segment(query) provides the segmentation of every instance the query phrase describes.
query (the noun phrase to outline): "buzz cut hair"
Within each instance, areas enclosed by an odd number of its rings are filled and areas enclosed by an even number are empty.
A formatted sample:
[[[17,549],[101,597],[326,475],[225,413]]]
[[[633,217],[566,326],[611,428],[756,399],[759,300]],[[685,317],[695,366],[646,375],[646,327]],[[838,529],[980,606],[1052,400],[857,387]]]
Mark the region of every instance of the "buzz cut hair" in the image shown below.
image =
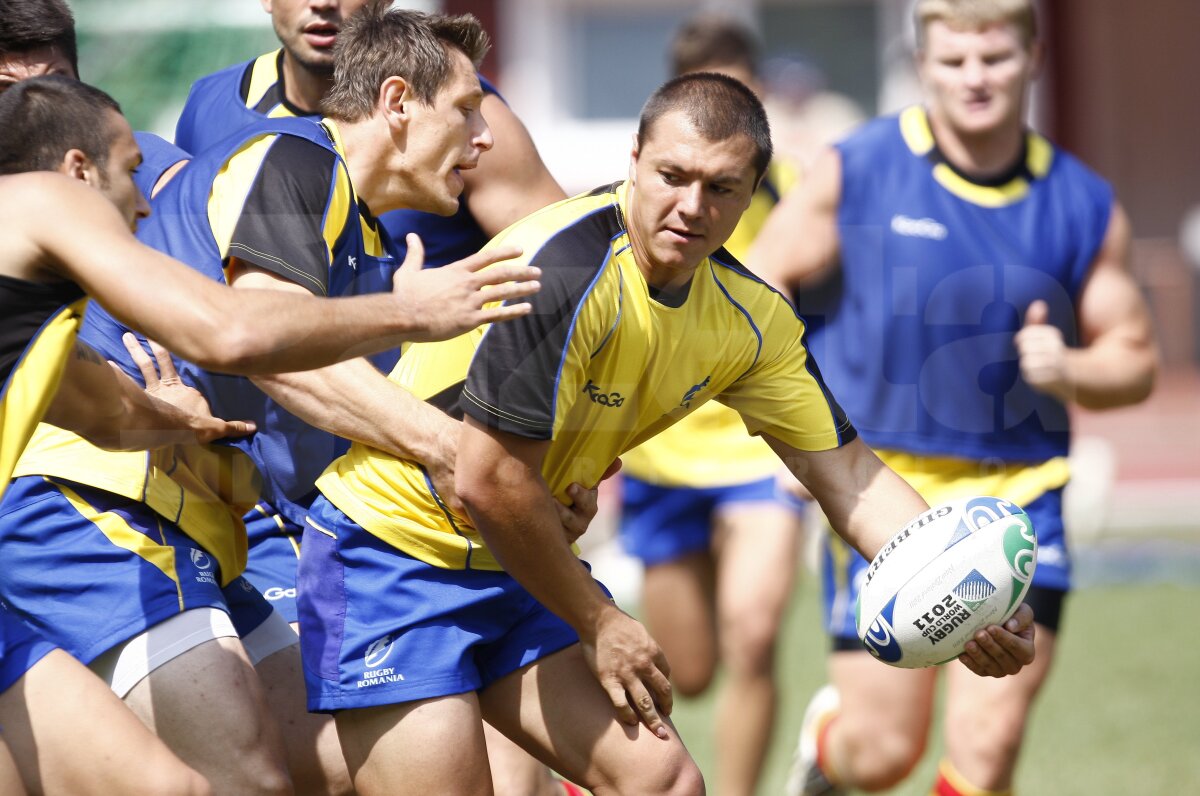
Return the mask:
[[[108,112],[122,113],[119,104],[102,90],[63,75],[46,75],[19,81],[0,95],[0,174],[57,170],[68,150],[79,149],[101,170],[102,178],[117,131],[116,125],[102,123]]]
[[[1035,5],[1034,0],[917,0],[913,8],[913,15],[917,50],[922,52],[925,48],[929,24],[939,21],[954,29],[977,29],[994,24],[1012,24],[1017,30],[1026,49],[1030,49],[1037,40],[1038,34]]]
[[[0,58],[8,58],[45,47],[58,50],[69,62],[76,76],[79,74],[75,21],[71,10],[63,0],[0,0]]]
[[[477,18],[469,14],[451,16],[391,8],[388,0],[372,0],[349,18],[339,33],[335,44],[333,85],[321,107],[325,114],[339,121],[354,122],[369,117],[375,110],[383,83],[390,77],[399,76],[405,80],[416,99],[429,105],[450,79],[452,67],[450,48],[463,52],[477,70],[490,46],[489,38]]]
[[[758,76],[761,49],[757,36],[746,24],[731,16],[715,13],[702,13],[691,18],[677,30],[672,41],[670,55],[673,76],[720,67],[744,67],[750,74]]]
[[[682,111],[701,136],[710,141],[721,141],[741,135],[747,137],[754,148],[753,163],[757,181],[765,174],[774,153],[767,114],[759,98],[740,81],[722,74],[707,72],[695,72],[673,78],[656,90],[645,103],[641,112],[637,135],[642,145],[652,137],[657,122],[668,113]]]

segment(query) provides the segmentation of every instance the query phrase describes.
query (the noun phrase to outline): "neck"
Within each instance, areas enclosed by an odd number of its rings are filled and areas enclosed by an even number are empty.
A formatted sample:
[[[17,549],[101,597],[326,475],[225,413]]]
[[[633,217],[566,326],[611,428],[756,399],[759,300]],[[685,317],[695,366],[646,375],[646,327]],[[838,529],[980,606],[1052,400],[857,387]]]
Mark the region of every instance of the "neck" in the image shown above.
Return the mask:
[[[378,137],[372,135],[369,128],[375,119],[375,116],[356,122],[330,121],[337,126],[351,183],[358,198],[367,205],[373,215],[377,216],[382,213],[395,208],[388,201],[388,184],[389,174],[387,156],[376,144]]]
[[[992,130],[975,134],[964,134],[943,121],[937,114],[930,112],[928,116],[931,131],[942,156],[961,173],[982,178],[998,175],[1012,167],[1023,151],[1025,130],[1019,118]]]
[[[314,72],[299,64],[285,49],[282,60],[282,71],[285,98],[290,104],[307,113],[318,113],[322,100],[332,87],[332,72],[326,73]]]

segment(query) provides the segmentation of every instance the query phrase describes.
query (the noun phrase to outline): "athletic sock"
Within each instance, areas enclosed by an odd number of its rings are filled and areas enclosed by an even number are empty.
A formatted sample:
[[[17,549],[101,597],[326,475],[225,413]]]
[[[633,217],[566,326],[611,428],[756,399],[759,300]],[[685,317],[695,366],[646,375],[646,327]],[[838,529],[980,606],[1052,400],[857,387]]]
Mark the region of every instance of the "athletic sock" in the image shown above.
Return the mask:
[[[1000,791],[987,790],[973,786],[963,776],[948,760],[943,759],[939,765],[938,776],[929,796],[1012,796],[1012,790],[1008,789]]]
[[[816,766],[828,785],[835,787],[839,786],[839,781],[828,759],[828,732],[838,718],[839,714],[835,712],[824,718],[817,730],[816,753]]]

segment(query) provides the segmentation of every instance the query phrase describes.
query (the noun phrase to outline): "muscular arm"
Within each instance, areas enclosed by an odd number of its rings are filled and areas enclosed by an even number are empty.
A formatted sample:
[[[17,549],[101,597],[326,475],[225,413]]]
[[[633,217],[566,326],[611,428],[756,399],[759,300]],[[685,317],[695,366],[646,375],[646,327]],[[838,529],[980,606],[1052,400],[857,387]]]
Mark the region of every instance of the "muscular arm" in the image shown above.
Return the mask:
[[[368,445],[401,458],[417,461],[426,466],[439,489],[450,485],[459,423],[391,381],[367,360],[360,358],[309,371],[262,375],[252,378],[257,386],[291,412],[309,424],[343,438]],[[267,271],[237,263],[231,269],[231,283],[236,290],[278,291],[294,294],[306,294],[305,288]]]
[[[83,343],[77,343],[74,354],[67,361],[59,388],[44,417],[44,421],[75,432],[96,446],[111,450],[142,450],[177,443],[209,442],[224,436],[245,434],[253,430],[251,425],[240,422],[228,422],[214,418],[208,413],[206,405],[194,404],[178,406],[157,396],[153,391],[159,383],[157,370],[148,382],[149,391],[145,390],[122,372],[112,367],[95,351]],[[163,379],[175,382],[178,390],[193,391],[179,384],[173,369],[163,368]]]
[[[1044,302],[1035,302],[1029,309],[1024,326],[1015,338],[1023,377],[1034,388],[1090,409],[1103,409],[1138,403],[1150,395],[1158,368],[1158,357],[1148,308],[1130,272],[1130,224],[1124,211],[1118,204],[1113,211],[1105,237],[1084,284],[1078,304],[1078,324],[1082,346],[1075,348],[1065,346],[1059,329],[1045,323],[1048,314]]]
[[[807,287],[820,282],[837,268],[840,244],[837,223],[838,208],[841,198],[841,158],[837,150],[830,148],[821,154],[810,171],[796,188],[786,194],[771,212],[750,251],[747,266],[787,296],[795,289]]]
[[[495,94],[487,94],[483,102],[483,112],[494,135],[495,146],[482,157],[477,168],[462,173],[466,186],[466,201],[471,214],[489,238],[494,236],[514,222],[539,209],[567,197],[565,193],[546,168],[525,126],[509,107]]]
[[[395,293],[327,300],[275,291],[234,291],[137,242],[115,208],[94,189],[61,175],[39,173],[19,176],[22,186],[10,192],[10,222],[0,242],[13,244],[4,249],[26,263],[47,262],[57,274],[77,282],[124,323],[159,341],[180,356],[212,370],[246,374],[308,369],[392,348],[405,341],[450,337],[495,317],[507,319],[528,312],[528,304],[482,310],[485,296],[477,287],[535,275],[531,269],[500,265],[480,277],[484,259],[460,269],[469,279],[454,271],[426,279],[417,266],[398,276]],[[429,305],[429,291],[413,290],[414,279],[446,282],[456,277],[471,290],[444,291],[437,297],[455,303]],[[490,288],[486,301],[527,294],[536,282]],[[67,215],[72,218],[72,234],[65,234],[57,220]],[[478,307],[461,314],[463,300]]]
[[[578,631],[585,655],[623,722],[635,724],[639,714],[648,727],[662,738],[667,730],[654,705],[667,715],[672,707],[667,665],[661,651],[642,626],[625,614],[610,601],[572,551],[563,533],[553,497],[541,474],[541,464],[550,442],[532,440],[489,429],[468,416],[460,440],[456,479],[457,490],[474,524],[505,570],[537,599]]]
[[[766,441],[822,507],[833,529],[870,561],[887,540],[928,506],[923,498],[887,466],[859,438],[837,449],[817,452],[800,451],[764,434]],[[1033,661],[1033,611],[1023,604],[1003,628],[995,625],[979,630],[958,658],[977,675],[998,677],[1013,674]]]

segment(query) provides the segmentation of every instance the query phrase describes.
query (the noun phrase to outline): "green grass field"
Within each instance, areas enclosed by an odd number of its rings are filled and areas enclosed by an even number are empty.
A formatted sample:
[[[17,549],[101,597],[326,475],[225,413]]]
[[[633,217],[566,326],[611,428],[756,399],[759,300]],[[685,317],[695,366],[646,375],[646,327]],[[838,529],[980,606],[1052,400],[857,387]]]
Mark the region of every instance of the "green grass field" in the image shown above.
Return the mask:
[[[1193,637],[1199,629],[1200,586],[1149,584],[1084,588],[1074,594],[1067,605],[1057,663],[1033,717],[1016,783],[1016,792],[1022,796],[1075,796],[1200,794],[1200,641]],[[816,586],[810,578],[799,590],[783,639],[781,712],[776,737],[770,752],[760,794],[780,794],[805,703],[812,691],[824,681],[823,656],[826,641],[820,636]],[[678,703],[674,715],[681,733],[711,783],[714,757],[711,730],[713,700],[711,692],[700,699]],[[932,782],[938,758],[936,738],[910,781],[888,793],[898,796],[924,796]]]

